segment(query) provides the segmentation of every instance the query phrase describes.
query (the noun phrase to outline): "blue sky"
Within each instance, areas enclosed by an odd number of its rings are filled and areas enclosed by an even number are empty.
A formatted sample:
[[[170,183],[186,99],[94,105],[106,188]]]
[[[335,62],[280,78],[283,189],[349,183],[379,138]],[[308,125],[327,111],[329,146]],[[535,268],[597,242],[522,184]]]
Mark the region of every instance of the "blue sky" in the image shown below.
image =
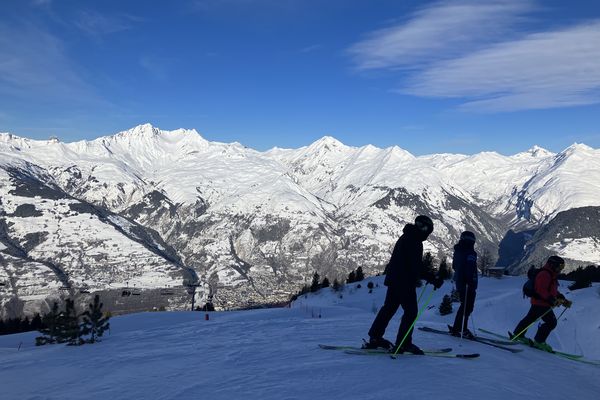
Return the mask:
[[[352,146],[371,144],[381,147],[397,145],[417,155],[446,152],[470,154],[490,150],[512,155],[536,144],[558,152],[576,141],[600,148],[600,3],[591,1],[516,1],[240,0],[125,1],[3,0],[0,6],[0,131],[43,140],[54,134],[65,142],[107,135],[147,122],[164,129],[195,128],[209,141],[237,142],[262,151],[272,147],[300,147],[328,134]]]

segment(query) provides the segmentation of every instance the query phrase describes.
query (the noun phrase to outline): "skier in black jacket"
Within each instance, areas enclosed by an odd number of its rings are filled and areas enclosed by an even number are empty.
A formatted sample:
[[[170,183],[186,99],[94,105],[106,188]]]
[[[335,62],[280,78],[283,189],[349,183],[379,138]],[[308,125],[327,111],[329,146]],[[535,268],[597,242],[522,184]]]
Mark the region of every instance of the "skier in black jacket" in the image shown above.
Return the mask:
[[[468,319],[473,310],[478,282],[477,255],[474,246],[476,239],[474,233],[469,231],[465,231],[461,234],[459,242],[454,247],[454,252],[452,264],[454,271],[454,280],[456,284],[456,288],[459,294],[461,304],[455,318],[454,325],[449,327],[450,333],[455,336],[464,337],[468,339],[473,339],[474,335],[468,329]]]
[[[403,234],[396,243],[390,260],[385,271],[386,275],[384,284],[388,287],[384,304],[378,313],[368,333],[370,338],[369,342],[364,346],[368,348],[376,348],[381,347],[396,350],[400,353],[407,352],[415,354],[423,354],[422,350],[412,343],[412,329],[409,330],[418,313],[416,286],[421,278],[425,279],[437,289],[442,285],[443,279],[434,275],[431,271],[424,270],[422,261],[423,253],[423,243],[433,230],[433,222],[429,217],[421,215],[415,219],[415,224],[407,224],[403,230]],[[401,305],[404,311],[398,332],[395,345],[383,338],[387,325],[396,312]],[[397,349],[406,334],[407,335],[401,348]]]

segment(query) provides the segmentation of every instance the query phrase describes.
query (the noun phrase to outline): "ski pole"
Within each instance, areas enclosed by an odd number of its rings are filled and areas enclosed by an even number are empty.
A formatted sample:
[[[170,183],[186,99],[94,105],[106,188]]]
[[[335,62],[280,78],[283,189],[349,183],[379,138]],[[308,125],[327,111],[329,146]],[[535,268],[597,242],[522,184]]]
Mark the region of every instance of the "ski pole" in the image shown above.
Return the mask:
[[[409,334],[412,330],[417,321],[421,315],[427,307],[432,298],[433,294],[435,291],[434,289],[427,298],[425,303],[424,305],[419,311],[415,319],[410,326],[399,345],[397,347],[393,355],[396,356],[399,350],[402,346]]]
[[[510,339],[511,342],[516,340],[518,338],[525,332],[533,325],[547,314],[553,310],[553,307],[550,307],[550,308],[534,321],[525,328],[520,332],[514,336],[512,337],[514,338]]]
[[[426,283],[423,288],[417,300],[417,304],[419,304],[428,284],[429,283]]]
[[[466,312],[467,306],[468,288],[468,284],[466,284],[465,290],[465,294],[464,303],[462,304],[463,308],[463,314],[461,330],[461,339],[463,339],[463,335]]]
[[[564,309],[559,315],[556,319],[557,319],[558,322],[559,320],[566,311],[568,309],[565,307]]]

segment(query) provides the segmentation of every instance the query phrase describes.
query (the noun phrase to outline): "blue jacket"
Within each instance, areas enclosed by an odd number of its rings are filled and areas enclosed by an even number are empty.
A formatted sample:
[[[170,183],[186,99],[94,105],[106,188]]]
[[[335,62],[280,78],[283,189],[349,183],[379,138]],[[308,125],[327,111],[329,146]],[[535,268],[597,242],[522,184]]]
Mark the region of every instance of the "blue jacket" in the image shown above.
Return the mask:
[[[477,289],[478,281],[477,254],[474,249],[473,243],[464,241],[460,241],[457,245],[454,246],[454,252],[452,264],[452,268],[454,269],[454,279],[458,291],[464,291],[468,284],[469,290],[473,290]]]

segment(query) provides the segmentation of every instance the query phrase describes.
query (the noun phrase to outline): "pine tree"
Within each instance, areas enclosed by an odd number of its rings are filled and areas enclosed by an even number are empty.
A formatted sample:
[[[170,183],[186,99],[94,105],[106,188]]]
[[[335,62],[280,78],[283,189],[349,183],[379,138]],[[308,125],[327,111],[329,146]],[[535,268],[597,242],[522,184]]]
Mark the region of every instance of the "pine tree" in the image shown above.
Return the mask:
[[[54,302],[53,306],[49,313],[45,315],[42,319],[42,326],[38,331],[43,335],[36,338],[36,346],[55,343],[57,342],[58,318],[59,318],[58,303]]]
[[[312,281],[310,288],[310,292],[315,292],[319,290],[321,286],[320,285],[320,277],[316,270],[313,276]]]
[[[335,278],[332,286],[333,290],[337,292],[341,290],[342,286],[338,280],[339,279]]]
[[[369,293],[372,293],[372,289],[374,288],[374,285],[372,281],[369,281],[367,285],[368,290],[369,288]]]
[[[493,262],[492,257],[492,253],[487,248],[483,248],[483,249],[479,258],[478,259],[478,266],[481,272],[482,276],[486,276],[489,275],[489,270],[492,266]]]
[[[79,323],[79,317],[76,312],[74,302],[72,299],[66,299],[65,310],[59,314],[58,320],[57,339],[58,343],[67,343],[70,345],[77,345],[82,344],[81,337],[81,331]]]
[[[327,277],[324,277],[324,278],[321,284],[321,288],[326,288],[330,286],[330,283]]]
[[[103,315],[102,310],[103,303],[100,303],[99,295],[95,295],[93,303],[88,306],[89,309],[82,314],[83,318],[82,331],[83,335],[91,335],[90,339],[87,340],[88,343],[94,343],[99,340],[99,337],[102,337],[105,331],[111,327],[108,321],[110,318],[110,314]]]
[[[452,313],[452,301],[450,296],[448,295],[444,295],[443,299],[439,307],[440,316],[441,315],[446,315]]]
[[[350,283],[356,282],[356,275],[354,271],[351,271],[349,274],[347,279],[346,282],[347,283],[349,284]]]
[[[452,275],[450,271],[450,269],[446,261],[445,255],[440,263],[440,265],[438,271],[438,276],[445,280],[450,279]]]
[[[28,317],[26,315],[25,319],[21,320],[20,323],[20,332],[26,332],[30,330],[31,330],[31,323]]]
[[[364,280],[365,277],[363,272],[362,267],[358,267],[356,271],[355,278],[355,280],[356,282]]]
[[[36,313],[34,317],[31,321],[31,329],[34,330],[39,330],[41,329],[43,325],[42,320],[40,314]]]

